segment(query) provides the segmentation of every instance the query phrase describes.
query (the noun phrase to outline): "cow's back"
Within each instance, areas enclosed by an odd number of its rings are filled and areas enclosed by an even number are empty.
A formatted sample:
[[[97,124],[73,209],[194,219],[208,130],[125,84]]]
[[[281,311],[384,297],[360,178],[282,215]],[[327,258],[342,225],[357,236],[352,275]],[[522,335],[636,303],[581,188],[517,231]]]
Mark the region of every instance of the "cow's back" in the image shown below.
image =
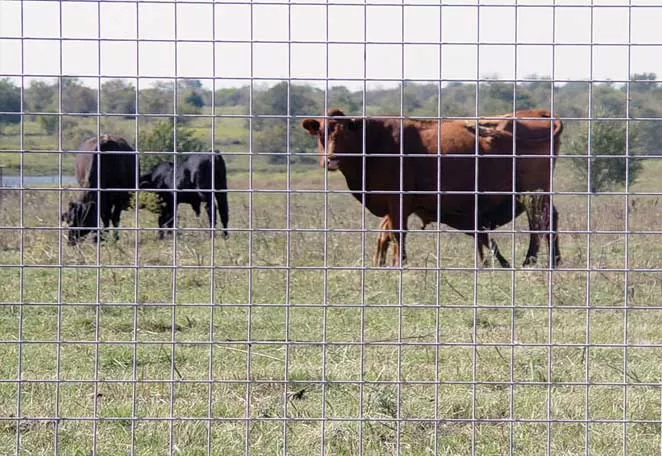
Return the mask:
[[[218,153],[210,152],[207,154],[192,154],[188,156],[183,164],[183,172],[190,172],[190,180],[194,188],[202,190],[211,190],[212,188],[217,190],[226,188],[226,167],[223,157]]]
[[[451,120],[436,124],[425,124],[420,130],[423,148],[415,147],[416,151],[423,151],[427,156],[415,160],[412,182],[407,188],[427,192],[443,191],[438,202],[436,194],[424,194],[415,197],[416,201],[415,205],[417,214],[426,223],[436,220],[438,210],[443,222],[460,229],[473,225],[475,202],[475,191],[504,192],[500,194],[483,194],[478,197],[479,212],[486,208],[503,204],[509,197],[504,194],[512,190],[512,137],[508,132],[494,131],[492,135],[478,135],[463,122]]]
[[[126,209],[130,201],[130,190],[136,187],[136,178],[139,167],[135,151],[123,138],[110,135],[100,135],[102,136],[89,138],[81,144],[80,151],[76,160],[76,168],[77,178],[81,187],[91,189],[83,193],[83,200],[95,198],[96,192],[92,189],[124,189],[119,191],[110,192],[101,198],[108,198]]]
[[[88,139],[81,144],[80,150],[85,151],[77,156],[77,177],[81,185],[90,188],[97,188],[97,184],[101,188],[135,188],[138,164],[136,160],[136,152],[123,138],[109,135],[102,135],[98,138],[94,137]],[[102,178],[98,179],[99,170]],[[100,167],[97,161],[100,156]]]
[[[150,172],[150,178],[154,189],[159,190],[169,190],[175,188],[175,180],[174,166],[173,162],[165,161],[157,164]]]
[[[513,172],[505,172],[512,169],[512,159],[507,157],[511,155],[512,143],[511,136],[506,132],[495,131],[493,135],[479,135],[477,139],[474,131],[468,128],[463,121],[442,121],[440,128],[436,123],[428,124],[423,128],[419,128],[420,144],[414,139],[408,143],[414,143],[414,147],[407,152],[428,155],[414,160],[416,179],[415,189],[426,191],[472,191],[476,189],[476,161],[478,158],[478,190],[487,186],[495,188],[506,188],[508,178]],[[491,176],[500,175],[499,182],[493,184]]]

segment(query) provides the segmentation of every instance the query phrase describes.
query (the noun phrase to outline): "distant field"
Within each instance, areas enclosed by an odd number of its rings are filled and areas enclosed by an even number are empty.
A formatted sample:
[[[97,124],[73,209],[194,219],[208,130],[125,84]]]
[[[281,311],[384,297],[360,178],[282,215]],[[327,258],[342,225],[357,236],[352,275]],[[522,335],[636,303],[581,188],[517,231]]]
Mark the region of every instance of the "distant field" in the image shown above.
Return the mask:
[[[375,455],[408,454],[470,455],[472,437],[477,455],[502,455],[511,452],[526,455],[545,454],[548,442],[554,455],[621,455],[625,437],[629,454],[650,455],[659,453],[659,424],[662,359],[658,346],[662,341],[662,282],[657,272],[637,271],[659,267],[662,250],[655,235],[608,233],[626,228],[624,196],[596,196],[591,199],[591,223],[588,227],[586,196],[556,196],[562,231],[601,230],[588,241],[586,233],[561,233],[562,267],[554,272],[520,268],[529,235],[515,235],[515,271],[487,268],[474,272],[473,242],[462,233],[436,233],[436,226],[409,234],[409,269],[372,268],[376,234],[360,232],[378,225],[349,194],[325,194],[322,169],[293,173],[248,173],[236,166],[230,177],[230,189],[255,191],[230,193],[230,239],[215,238],[213,251],[207,234],[189,230],[207,226],[205,217],[198,219],[184,206],[178,226],[184,230],[176,240],[157,241],[155,231],[124,231],[119,242],[68,247],[58,230],[60,209],[73,195],[50,190],[5,191],[0,212],[0,329],[3,351],[0,379],[15,380],[21,371],[21,416],[41,421],[0,422],[0,449],[13,454],[19,431],[24,454],[53,453],[57,425],[59,454],[89,455],[95,425],[97,455],[126,454],[134,443],[137,454],[164,455],[171,434],[179,455],[206,455],[210,438],[212,454],[272,454],[282,453],[286,441],[290,455],[330,454],[351,456],[360,452]],[[630,197],[629,230],[659,229],[658,197]],[[0,417],[16,416],[19,385],[0,382]],[[156,228],[156,215],[145,211],[123,213],[122,227]],[[634,191],[659,191],[660,163],[649,163]],[[512,224],[494,236],[507,258],[512,254]],[[556,190],[580,188],[561,161]],[[329,175],[330,188],[346,189],[341,175]],[[286,194],[286,188],[319,192]],[[64,418],[57,424],[47,418],[55,414]],[[519,218],[516,229],[524,229],[526,220]],[[539,263],[548,261],[544,246]],[[609,271],[628,266],[630,273]],[[412,216],[410,229],[421,226]]]
[[[0,138],[0,166],[4,166],[6,174],[18,174],[22,163],[25,175],[58,175],[61,169],[63,174],[73,174],[75,156],[70,153],[57,153],[60,149],[65,151],[78,148],[83,139],[94,135],[97,131],[97,118],[64,116],[62,134],[47,135],[36,121],[27,120],[24,124],[22,144],[20,127],[16,125],[4,126]],[[246,157],[248,138],[248,132],[244,125],[245,120],[241,118],[217,118],[214,124],[214,146],[225,154],[229,161],[235,161],[247,167],[248,161]],[[101,118],[98,128],[101,132],[121,135],[135,146],[136,142],[136,120],[111,117]],[[194,118],[187,125],[195,130],[199,137],[211,143],[212,127],[211,118]],[[266,160],[261,157],[254,161],[256,167],[266,168]],[[143,118],[138,121],[138,132],[148,127]],[[237,108],[227,108],[222,112],[228,114],[237,114]],[[21,155],[21,150],[30,151]],[[237,152],[241,153],[233,156]]]

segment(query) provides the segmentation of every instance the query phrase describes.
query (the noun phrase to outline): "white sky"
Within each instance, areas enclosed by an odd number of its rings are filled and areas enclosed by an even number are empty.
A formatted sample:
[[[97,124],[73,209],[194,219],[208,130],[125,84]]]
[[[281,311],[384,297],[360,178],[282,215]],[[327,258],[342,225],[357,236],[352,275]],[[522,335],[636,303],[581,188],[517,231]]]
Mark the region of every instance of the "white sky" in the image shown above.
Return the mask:
[[[328,7],[324,1],[302,0],[266,5],[259,1],[209,2],[188,2],[64,1],[0,0],[0,75],[66,75],[84,77],[84,82],[96,86],[99,77],[146,77],[139,82],[142,89],[154,78],[177,76],[203,79],[205,85],[211,88],[211,78],[343,78],[470,79],[496,75],[506,79],[536,74],[560,80],[577,79],[626,79],[631,72],[655,72],[662,78],[662,3],[648,0],[632,0],[629,14],[626,0],[592,0],[567,0],[537,0],[511,0],[482,0],[478,9],[476,0],[444,0],[441,9],[438,1],[422,0],[386,0],[357,0],[330,0]],[[216,87],[245,85],[248,81],[216,80]],[[345,82],[330,82],[360,89],[362,82],[349,84]],[[346,43],[368,41],[364,62],[364,45]],[[284,43],[257,43],[252,41],[282,41]],[[393,86],[396,82],[382,82],[382,87]],[[394,6],[374,6],[391,2]],[[202,40],[194,43],[179,40]],[[338,43],[324,45],[327,40]]]

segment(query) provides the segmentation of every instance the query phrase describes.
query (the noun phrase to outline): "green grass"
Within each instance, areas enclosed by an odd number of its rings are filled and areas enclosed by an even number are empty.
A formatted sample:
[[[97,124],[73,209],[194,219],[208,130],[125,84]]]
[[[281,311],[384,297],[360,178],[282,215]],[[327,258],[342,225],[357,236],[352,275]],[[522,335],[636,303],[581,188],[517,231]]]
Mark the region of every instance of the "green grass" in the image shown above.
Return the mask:
[[[57,175],[61,172],[66,175],[73,175],[75,156],[70,153],[59,154],[57,150],[75,150],[85,138],[95,135],[97,128],[102,132],[110,132],[125,137],[131,144],[136,145],[136,125],[135,120],[112,117],[101,118],[98,126],[96,118],[88,117],[62,116],[62,137],[57,133],[50,135],[46,134],[37,122],[28,119],[24,122],[22,143],[20,125],[5,125],[0,135],[0,166],[5,168],[6,174],[18,174],[22,166],[25,175]],[[243,118],[217,118],[214,124],[214,147],[222,151],[229,162],[235,162],[241,167],[248,168],[248,160],[245,155],[248,148],[248,132]],[[204,140],[211,142],[212,118],[194,118],[189,120],[188,124]],[[267,169],[266,158],[260,157],[255,160],[255,169]],[[216,114],[242,114],[241,109],[233,108],[226,108]],[[141,131],[147,127],[147,120],[140,118],[138,127]],[[15,152],[21,150],[30,151],[23,154]]]
[[[662,355],[646,345],[662,343],[662,283],[657,273],[632,271],[626,274],[607,270],[624,267],[626,242],[622,234],[592,234],[589,252],[586,234],[561,234],[563,266],[554,272],[520,268],[529,236],[515,235],[515,272],[486,268],[473,272],[473,242],[464,234],[412,231],[408,239],[409,269],[371,268],[376,233],[303,231],[325,228],[323,174],[320,169],[291,175],[289,188],[321,191],[287,196],[287,175],[254,173],[253,188],[283,192],[230,194],[230,226],[236,230],[227,241],[217,236],[213,251],[207,234],[191,230],[207,225],[183,205],[179,226],[186,230],[174,241],[157,241],[156,231],[122,232],[120,240],[98,247],[90,242],[69,248],[55,228],[59,226],[59,193],[54,190],[24,190],[22,200],[19,191],[5,191],[0,214],[0,232],[0,337],[3,342],[0,382],[0,417],[16,417],[20,378],[21,420],[0,421],[0,446],[3,454],[15,454],[17,434],[21,435],[21,454],[53,454],[56,435],[61,455],[91,455],[94,435],[98,455],[127,454],[134,444],[137,455],[163,455],[172,443],[176,454],[191,455],[214,454],[281,454],[286,441],[290,455],[331,454],[399,454],[415,455],[457,455],[476,455],[547,454],[548,441],[553,455],[620,455],[626,438],[629,454],[659,454],[660,387],[647,386],[662,379]],[[350,195],[328,194],[326,226],[333,230],[361,229],[363,210]],[[591,200],[592,229],[623,230],[625,202],[622,196],[595,196]],[[630,268],[658,268],[662,251],[652,235],[631,234],[628,241]],[[586,196],[557,196],[561,230],[587,230]],[[657,226],[656,197],[631,197],[629,229],[647,230]],[[156,215],[146,211],[123,213],[122,227],[156,227]],[[656,189],[659,164],[649,164],[636,189]],[[248,189],[250,174],[235,171],[230,178],[231,189]],[[512,250],[512,235],[500,232],[494,235],[507,258]],[[561,164],[557,190],[576,186]],[[345,189],[341,175],[329,176],[331,188]],[[379,220],[366,213],[365,228],[376,229]],[[62,207],[75,195],[63,191]],[[409,228],[416,230],[421,224],[412,217]],[[519,218],[515,226],[523,230],[527,221]],[[630,419],[628,426],[608,421]],[[544,247],[539,262],[548,261]]]

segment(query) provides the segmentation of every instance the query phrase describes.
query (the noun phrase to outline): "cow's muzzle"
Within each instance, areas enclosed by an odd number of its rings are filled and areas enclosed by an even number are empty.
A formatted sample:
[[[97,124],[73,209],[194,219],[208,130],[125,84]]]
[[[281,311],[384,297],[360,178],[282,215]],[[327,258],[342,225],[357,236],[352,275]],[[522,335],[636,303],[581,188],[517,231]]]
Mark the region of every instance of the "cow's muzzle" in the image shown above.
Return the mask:
[[[335,171],[339,169],[339,160],[334,158],[328,158],[327,161],[327,169],[331,171]]]

